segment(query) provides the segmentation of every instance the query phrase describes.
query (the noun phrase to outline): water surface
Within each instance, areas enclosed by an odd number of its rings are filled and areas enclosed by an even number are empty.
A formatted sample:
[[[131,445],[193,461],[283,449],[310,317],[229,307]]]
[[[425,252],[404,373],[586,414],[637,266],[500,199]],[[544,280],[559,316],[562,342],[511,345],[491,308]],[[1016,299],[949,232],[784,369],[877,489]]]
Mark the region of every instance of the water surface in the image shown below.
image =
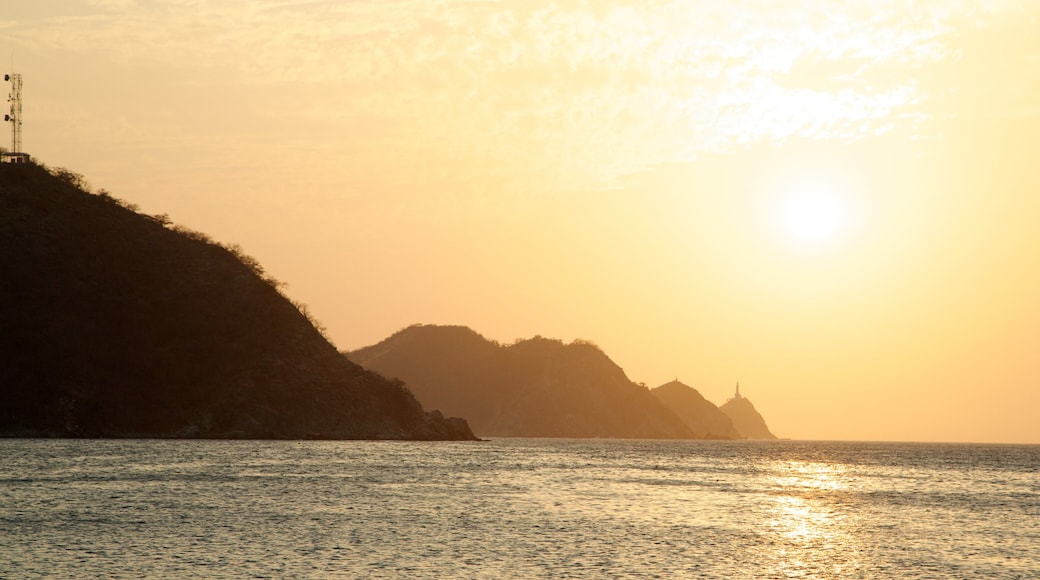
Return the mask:
[[[0,577],[165,577],[204,576],[269,577],[552,577],[780,577],[1027,578],[1040,576],[1040,446],[801,442],[710,442],[504,439],[474,443],[92,440],[0,440]]]

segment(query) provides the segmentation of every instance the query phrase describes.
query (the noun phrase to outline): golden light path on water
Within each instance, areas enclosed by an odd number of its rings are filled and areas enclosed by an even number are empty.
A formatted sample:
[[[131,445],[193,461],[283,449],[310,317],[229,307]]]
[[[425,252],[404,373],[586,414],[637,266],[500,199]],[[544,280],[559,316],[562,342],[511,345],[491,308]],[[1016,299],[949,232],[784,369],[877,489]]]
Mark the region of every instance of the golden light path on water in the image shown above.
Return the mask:
[[[876,564],[870,561],[877,548],[874,532],[865,528],[853,497],[877,491],[854,469],[843,463],[813,460],[775,458],[761,462],[746,457],[737,470],[720,469],[711,457],[682,456],[652,456],[622,469],[601,470],[595,465],[605,457],[592,455],[565,468],[585,470],[582,475],[565,476],[554,486],[521,501],[533,503],[534,509],[564,520],[587,517],[602,523],[658,530],[663,537],[671,537],[680,530],[686,544],[661,541],[670,557],[697,570],[705,558],[717,558],[716,548],[727,544],[734,553],[722,555],[721,565],[731,566],[734,573],[753,568],[768,571],[765,577],[828,577],[852,573]]]
[[[853,534],[850,530],[850,516],[835,509],[834,496],[849,488],[849,484],[845,481],[846,469],[843,465],[821,462],[777,461],[769,469],[777,473],[771,480],[772,490],[766,505],[771,514],[766,520],[767,531],[785,541],[775,547],[769,558],[777,576],[796,577],[803,575],[808,568],[818,568],[819,562],[809,560],[809,555],[837,551],[845,555],[843,561],[834,563],[831,570],[835,575],[858,567],[856,555],[859,551]]]

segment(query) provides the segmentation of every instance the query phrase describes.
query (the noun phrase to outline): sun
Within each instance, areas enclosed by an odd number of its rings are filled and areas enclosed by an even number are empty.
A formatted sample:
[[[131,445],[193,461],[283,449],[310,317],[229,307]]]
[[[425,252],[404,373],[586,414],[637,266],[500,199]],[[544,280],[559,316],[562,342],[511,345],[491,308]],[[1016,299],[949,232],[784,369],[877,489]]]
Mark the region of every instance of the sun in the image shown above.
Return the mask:
[[[798,241],[818,243],[832,239],[840,234],[847,218],[845,208],[837,196],[825,191],[814,190],[795,193],[784,202],[783,215],[783,224],[788,232]]]

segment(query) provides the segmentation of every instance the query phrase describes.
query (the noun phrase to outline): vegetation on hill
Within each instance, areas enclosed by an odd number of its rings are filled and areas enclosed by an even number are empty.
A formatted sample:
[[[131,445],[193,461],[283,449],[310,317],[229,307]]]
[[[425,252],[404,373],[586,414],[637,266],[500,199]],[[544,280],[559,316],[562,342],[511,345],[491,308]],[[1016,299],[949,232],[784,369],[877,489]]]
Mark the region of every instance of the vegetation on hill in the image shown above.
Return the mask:
[[[424,406],[467,418],[475,433],[482,436],[657,438],[694,438],[698,435],[644,387],[630,381],[622,369],[593,344],[579,341],[569,344],[541,337],[520,341],[508,346],[489,341],[469,328],[454,326],[415,325],[399,332],[379,343],[347,354],[353,361],[387,376],[398,377],[408,383]]]
[[[0,176],[0,436],[282,438],[473,439],[465,421],[425,412],[403,383],[382,378],[344,359],[295,303],[286,299],[256,261],[201,234],[172,225],[167,217],[143,215],[104,192],[89,194],[81,177],[65,170],[48,170],[38,165],[2,164]]]

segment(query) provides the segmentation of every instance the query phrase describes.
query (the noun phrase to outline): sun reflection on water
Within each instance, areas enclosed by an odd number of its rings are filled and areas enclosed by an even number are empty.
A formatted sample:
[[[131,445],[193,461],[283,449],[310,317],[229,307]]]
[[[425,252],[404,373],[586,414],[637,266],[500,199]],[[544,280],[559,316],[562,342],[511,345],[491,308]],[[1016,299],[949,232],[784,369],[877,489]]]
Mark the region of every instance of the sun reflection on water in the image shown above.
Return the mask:
[[[841,491],[848,488],[845,465],[820,462],[794,461],[782,461],[773,465],[772,470],[778,474],[772,478],[777,490],[798,490],[802,491],[815,490]]]
[[[768,557],[777,576],[793,577],[802,576],[808,570],[827,570],[836,575],[856,570],[858,549],[853,528],[854,517],[844,512],[842,498],[850,486],[844,465],[819,462],[793,461],[779,461],[770,467],[774,473],[762,508],[766,511],[766,533],[772,537],[769,544],[774,550]]]

